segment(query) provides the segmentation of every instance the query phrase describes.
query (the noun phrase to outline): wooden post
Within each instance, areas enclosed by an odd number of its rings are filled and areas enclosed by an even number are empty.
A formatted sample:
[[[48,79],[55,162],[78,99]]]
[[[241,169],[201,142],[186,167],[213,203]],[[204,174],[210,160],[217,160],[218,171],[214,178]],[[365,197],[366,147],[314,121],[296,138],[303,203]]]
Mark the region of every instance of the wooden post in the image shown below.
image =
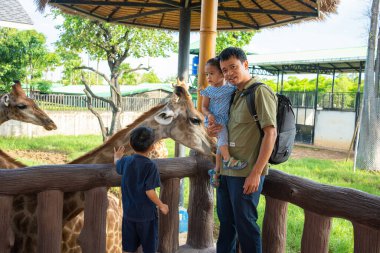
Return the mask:
[[[107,192],[107,187],[98,187],[89,190],[85,192],[84,222],[84,226],[78,239],[83,253],[104,253],[106,250],[106,219],[108,203]]]
[[[354,230],[354,253],[359,253],[363,252],[370,253],[379,253],[380,251],[380,230],[376,230],[359,224],[354,222],[353,224]]]
[[[38,193],[37,198],[38,201],[37,208],[38,236],[37,251],[41,253],[61,252],[62,228],[63,193],[63,192],[56,190],[47,191]]]
[[[200,38],[199,59],[198,84],[198,88],[203,89],[207,87],[207,84],[205,72],[205,65],[206,61],[212,57],[215,57],[216,40],[217,24],[217,18],[218,0],[208,0],[206,1],[201,1],[201,11]],[[200,112],[202,105],[202,99],[198,91],[197,108]]]
[[[179,216],[178,212],[179,200],[180,178],[174,178],[172,179],[167,179],[161,182],[160,195],[160,199],[169,206],[169,213],[166,215],[159,214],[159,252],[164,253],[170,253],[174,252],[178,249],[179,243],[179,238],[178,240],[179,232]]]
[[[286,242],[287,220],[287,212],[288,202],[283,201],[272,198],[268,196],[265,196],[266,202],[265,212],[264,217],[262,229],[262,235],[263,253],[285,253],[286,247]]]
[[[1,202],[0,209],[0,252],[9,253],[14,244],[15,237],[11,226],[12,218],[12,212],[13,206],[12,208],[13,197],[11,196],[0,196],[0,204]]]
[[[213,247],[213,224],[214,226],[213,217],[213,190],[210,186],[209,182],[208,169],[212,168],[213,166],[210,160],[200,159],[201,156],[197,155],[196,157],[197,161],[197,166],[198,172],[196,176],[190,177],[190,189],[189,200],[188,215],[189,213],[187,244],[194,249],[201,249]]]
[[[301,253],[328,253],[329,236],[330,232],[331,224],[331,217],[322,216],[318,214],[305,210],[305,216],[304,229],[302,237],[301,246]]]

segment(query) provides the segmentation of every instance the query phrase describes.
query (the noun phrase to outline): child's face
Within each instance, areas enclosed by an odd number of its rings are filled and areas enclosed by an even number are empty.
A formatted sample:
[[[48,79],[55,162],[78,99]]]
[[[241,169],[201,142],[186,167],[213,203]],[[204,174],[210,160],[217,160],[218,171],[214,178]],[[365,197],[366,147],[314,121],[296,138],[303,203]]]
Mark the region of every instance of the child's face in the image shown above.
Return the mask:
[[[219,86],[223,85],[224,81],[224,77],[221,71],[216,67],[212,65],[208,64],[207,64],[205,68],[205,69],[207,80],[208,83],[213,86]]]

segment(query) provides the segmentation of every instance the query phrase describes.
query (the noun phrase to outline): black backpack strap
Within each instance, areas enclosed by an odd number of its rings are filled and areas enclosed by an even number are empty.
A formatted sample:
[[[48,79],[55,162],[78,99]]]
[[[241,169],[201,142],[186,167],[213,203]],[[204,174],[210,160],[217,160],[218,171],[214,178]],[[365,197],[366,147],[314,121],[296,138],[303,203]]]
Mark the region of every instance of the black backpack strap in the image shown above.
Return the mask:
[[[257,112],[255,106],[255,92],[258,87],[265,84],[261,83],[257,82],[258,83],[255,83],[246,89],[241,95],[241,96],[245,96],[246,98],[248,109],[255,122],[256,122],[258,127],[261,132],[262,130],[258,119]]]

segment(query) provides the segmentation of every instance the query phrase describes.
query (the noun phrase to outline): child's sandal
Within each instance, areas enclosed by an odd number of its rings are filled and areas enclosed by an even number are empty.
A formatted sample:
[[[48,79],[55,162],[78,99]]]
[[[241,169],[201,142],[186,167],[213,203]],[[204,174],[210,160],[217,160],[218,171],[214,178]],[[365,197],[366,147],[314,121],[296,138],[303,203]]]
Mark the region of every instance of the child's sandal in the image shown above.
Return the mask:
[[[208,173],[210,177],[210,185],[214,187],[215,188],[217,188],[218,187],[220,183],[220,179],[218,177],[219,173],[214,170],[215,169],[210,169],[208,172]]]
[[[240,170],[245,168],[248,164],[246,161],[239,160],[232,157],[230,157],[227,161],[223,161],[223,168],[225,169]]]

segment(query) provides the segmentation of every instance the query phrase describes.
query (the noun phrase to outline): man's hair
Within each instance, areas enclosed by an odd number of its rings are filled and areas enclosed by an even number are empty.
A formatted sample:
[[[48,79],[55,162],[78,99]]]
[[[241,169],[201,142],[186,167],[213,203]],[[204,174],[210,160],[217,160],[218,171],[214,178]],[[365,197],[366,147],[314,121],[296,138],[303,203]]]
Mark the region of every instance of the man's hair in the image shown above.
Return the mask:
[[[233,57],[234,57],[242,62],[242,63],[246,61],[247,59],[245,52],[240,48],[236,47],[227,47],[229,48],[225,48],[219,55],[219,57],[220,61],[224,61],[228,60]]]
[[[206,63],[206,65],[210,65],[215,67],[222,73],[221,67],[220,65],[220,61],[219,57],[213,57],[215,58],[210,58]]]
[[[133,149],[138,152],[146,152],[154,142],[155,138],[154,131],[150,128],[142,126],[132,130],[130,137],[130,144]]]

